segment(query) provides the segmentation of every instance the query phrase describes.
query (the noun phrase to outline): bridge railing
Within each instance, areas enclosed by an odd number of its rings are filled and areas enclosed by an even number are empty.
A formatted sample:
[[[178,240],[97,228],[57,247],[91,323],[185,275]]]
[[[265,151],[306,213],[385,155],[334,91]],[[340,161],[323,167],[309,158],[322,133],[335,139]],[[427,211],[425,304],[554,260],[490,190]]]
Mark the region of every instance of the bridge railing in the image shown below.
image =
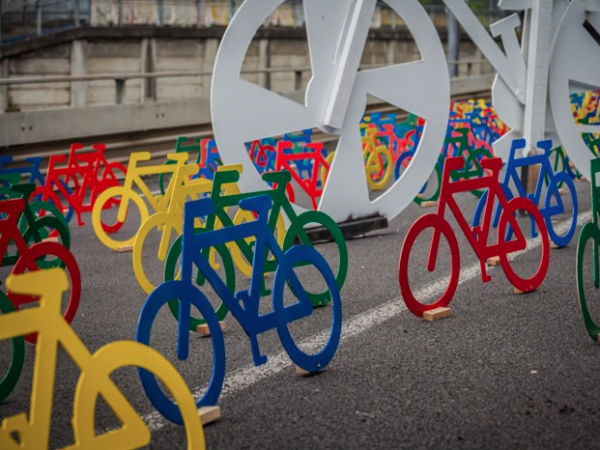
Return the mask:
[[[77,83],[109,80],[114,82],[114,105],[120,105],[126,103],[126,96],[127,82],[131,80],[142,79],[176,78],[189,77],[212,77],[212,71],[169,71],[167,72],[113,74],[104,74],[77,76],[56,76],[0,78],[0,95],[11,86],[26,85],[44,85],[56,83]],[[241,75],[263,75],[261,84],[265,89],[270,89],[270,75],[277,73],[294,73],[293,91],[300,91],[304,89],[304,73],[310,73],[312,69],[308,67],[293,67],[271,68],[241,71]],[[467,77],[481,75],[483,66],[490,64],[484,59],[466,59],[457,61],[449,61],[447,65],[452,66],[464,67],[458,72]],[[363,65],[360,69],[368,69],[380,67],[385,65]],[[7,105],[0,105],[0,110],[12,109]],[[4,92],[4,96],[8,97],[8,93]],[[156,98],[149,100],[160,100]]]

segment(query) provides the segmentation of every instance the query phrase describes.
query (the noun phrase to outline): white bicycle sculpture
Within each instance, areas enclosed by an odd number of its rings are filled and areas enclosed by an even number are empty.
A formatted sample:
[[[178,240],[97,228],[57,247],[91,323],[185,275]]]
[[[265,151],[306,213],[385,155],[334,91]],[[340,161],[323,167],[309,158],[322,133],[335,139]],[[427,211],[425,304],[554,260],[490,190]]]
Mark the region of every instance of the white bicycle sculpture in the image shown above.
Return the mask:
[[[232,20],[224,36],[215,62],[211,106],[215,136],[225,164],[244,163],[245,169],[240,182],[241,188],[248,191],[264,189],[264,183],[252,163],[245,146],[246,142],[309,128],[318,128],[327,133],[339,136],[338,145],[319,208],[339,222],[352,218],[380,214],[390,219],[399,214],[413,199],[430,175],[442,147],[449,115],[450,83],[445,56],[440,39],[425,10],[418,0],[383,0],[401,18],[410,32],[421,55],[422,60],[359,71],[359,65],[377,0],[303,0],[312,73],[303,105],[242,79],[240,73],[246,52],[257,30],[269,15],[284,0],[246,0]],[[496,153],[507,157],[511,139],[526,136],[532,141],[545,137],[558,138],[581,173],[588,174],[591,155],[580,135],[596,129],[576,124],[571,113],[570,93],[600,87],[600,47],[584,25],[585,21],[600,34],[600,0],[499,0],[502,9],[525,12],[521,44],[516,30],[521,24],[518,13],[512,14],[491,26],[492,35],[502,40],[503,51],[475,16],[463,0],[443,0],[497,72],[492,94],[497,114],[514,130],[495,144]],[[426,123],[422,139],[410,166],[386,193],[374,200],[370,200],[362,156],[359,123],[366,109],[367,93],[424,119]]]

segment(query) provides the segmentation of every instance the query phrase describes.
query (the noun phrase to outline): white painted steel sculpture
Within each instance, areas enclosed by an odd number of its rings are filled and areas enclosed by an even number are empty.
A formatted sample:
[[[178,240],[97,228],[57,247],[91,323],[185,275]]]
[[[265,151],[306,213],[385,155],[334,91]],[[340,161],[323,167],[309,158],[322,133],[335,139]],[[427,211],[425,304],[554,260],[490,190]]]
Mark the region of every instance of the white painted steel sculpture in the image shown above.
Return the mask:
[[[241,188],[248,191],[264,189],[264,183],[250,160],[245,146],[246,142],[309,128],[316,128],[340,138],[335,156],[319,208],[338,221],[378,214],[391,219],[401,212],[412,200],[427,180],[438,158],[447,125],[450,96],[448,72],[440,38],[419,0],[384,0],[402,19],[411,33],[422,60],[369,70],[358,70],[360,60],[377,0],[303,0],[311,60],[312,74],[303,105],[242,79],[240,73],[245,54],[257,30],[268,16],[284,0],[246,0],[229,25],[216,58],[212,89],[212,113],[215,136],[225,164],[243,163],[246,169],[240,182]],[[513,130],[495,144],[497,154],[507,159],[512,139],[525,137],[530,144],[546,138],[559,138],[581,172],[588,173],[591,154],[578,134],[588,129],[576,126],[570,111],[569,92],[600,86],[600,49],[583,25],[586,20],[600,33],[600,0],[499,0],[502,9],[524,12],[524,22],[521,44],[516,29],[522,24],[517,12],[492,25],[490,35],[463,0],[443,0],[497,72],[493,88],[493,103],[499,115]],[[359,123],[366,107],[367,93],[426,120],[423,136],[411,165],[387,192],[375,200],[370,200],[362,156]],[[501,38],[503,51],[492,36]],[[552,114],[548,114],[548,96],[551,100]]]

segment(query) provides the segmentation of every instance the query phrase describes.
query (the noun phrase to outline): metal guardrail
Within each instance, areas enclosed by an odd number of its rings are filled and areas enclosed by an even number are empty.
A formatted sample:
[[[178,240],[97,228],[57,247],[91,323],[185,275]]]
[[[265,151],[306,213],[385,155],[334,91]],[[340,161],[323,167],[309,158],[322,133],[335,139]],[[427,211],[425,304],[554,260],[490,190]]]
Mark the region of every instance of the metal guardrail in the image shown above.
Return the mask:
[[[210,77],[214,73],[211,71],[167,71],[165,72],[139,73],[119,74],[103,74],[79,76],[22,77],[0,79],[0,86],[4,86],[72,82],[86,82],[111,80],[115,82],[115,104],[119,105],[124,103],[126,88],[126,84],[127,80],[140,79],[175,78],[180,77]],[[295,77],[294,82],[294,90],[298,91],[302,89],[302,75],[307,72],[311,72],[311,67],[292,67],[257,69],[258,70],[245,70],[240,73],[244,75],[283,73],[293,72]],[[472,75],[473,67],[478,67],[477,75],[481,75],[481,67],[488,61],[484,59],[473,59],[471,60],[448,61],[448,66],[460,66],[462,65],[467,67],[467,75]],[[378,68],[379,67],[386,67],[386,65],[364,65],[360,67],[361,70]]]

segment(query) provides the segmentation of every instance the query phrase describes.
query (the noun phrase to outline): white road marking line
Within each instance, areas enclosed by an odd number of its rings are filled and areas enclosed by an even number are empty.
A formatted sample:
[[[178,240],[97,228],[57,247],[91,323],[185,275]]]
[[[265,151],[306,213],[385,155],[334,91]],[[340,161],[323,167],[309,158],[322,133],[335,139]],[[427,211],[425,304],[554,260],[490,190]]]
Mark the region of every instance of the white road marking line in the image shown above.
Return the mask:
[[[267,363],[259,367],[251,365],[239,369],[226,377],[225,382],[220,398],[222,399],[242,391],[290,367],[292,363],[286,352],[282,351],[273,357],[269,357]],[[366,312],[362,313],[343,322],[340,344],[408,310],[401,297],[398,297]],[[433,295],[444,290],[447,285],[449,277],[445,277],[420,289],[415,296],[419,298]],[[164,427],[167,423],[160,413],[155,411],[142,417],[151,431],[156,431]],[[303,349],[318,348],[328,338],[328,330],[304,339],[300,344]],[[479,261],[465,268],[461,269],[459,285],[474,278],[480,274]],[[528,240],[527,248],[513,255],[517,256],[527,252],[541,245],[540,237]],[[568,230],[571,221],[569,219],[559,223],[555,229],[558,234],[562,235]],[[591,211],[586,211],[578,216],[578,225],[591,220]],[[195,399],[199,398],[205,390],[196,388],[193,393]],[[493,271],[494,267],[489,267],[489,272]]]

